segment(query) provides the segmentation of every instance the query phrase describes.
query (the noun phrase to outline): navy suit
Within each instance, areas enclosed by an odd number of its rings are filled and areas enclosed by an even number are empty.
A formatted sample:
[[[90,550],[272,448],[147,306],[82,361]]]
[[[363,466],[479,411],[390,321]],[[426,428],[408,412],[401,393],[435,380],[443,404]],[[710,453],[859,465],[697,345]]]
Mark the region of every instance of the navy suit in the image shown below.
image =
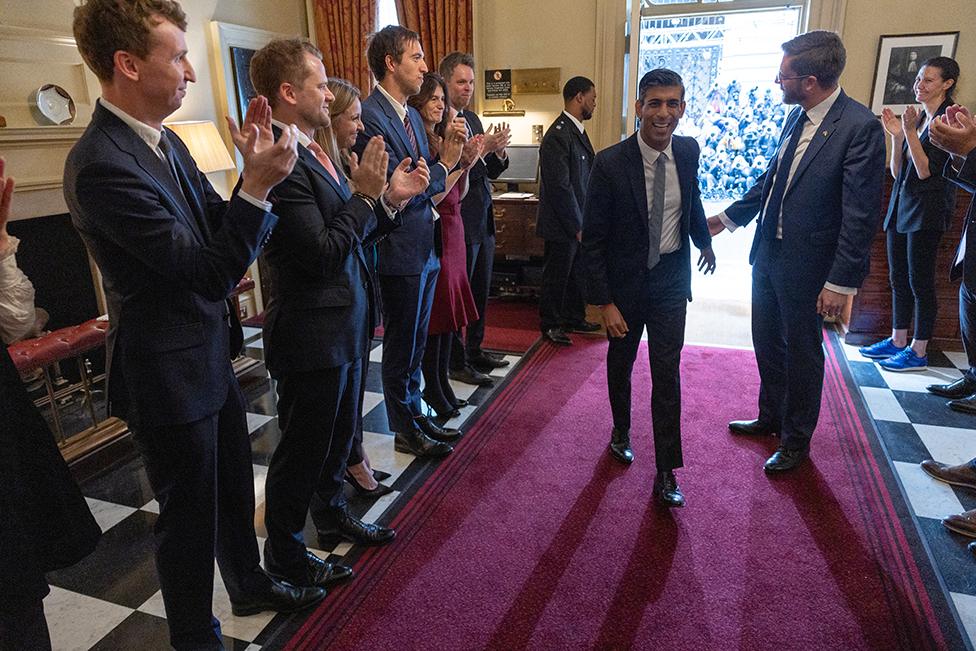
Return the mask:
[[[461,202],[461,213],[465,233],[467,272],[479,318],[467,324],[463,345],[460,338],[456,338],[452,345],[451,364],[456,369],[462,368],[467,358],[480,354],[484,337],[486,308],[490,289],[495,247],[495,228],[490,179],[497,178],[509,165],[509,158],[502,160],[494,153],[489,153],[475,163],[468,171],[469,190]],[[469,126],[472,135],[484,134],[484,128],[477,114],[464,109],[461,113]]]
[[[536,233],[545,240],[545,254],[540,301],[541,330],[545,332],[551,328],[572,327],[586,319],[582,290],[585,278],[576,235],[582,230],[582,213],[589,176],[595,153],[589,139],[564,112],[559,115],[547,131],[540,148],[540,174],[539,203]]]
[[[125,123],[99,104],[90,124],[67,158],[63,189],[72,220],[102,273],[111,324],[107,344],[108,391],[112,413],[126,418],[140,448],[161,511],[155,527],[157,565],[173,645],[212,645],[219,641],[219,626],[211,614],[214,551],[231,598],[238,601],[257,589],[259,559],[253,525],[254,499],[250,450],[243,399],[230,362],[232,326],[240,327],[225,302],[273,228],[278,218],[236,195],[228,204],[217,195],[175,134],[168,133],[182,181],[176,181],[165,162]]]
[[[306,563],[302,532],[313,493],[332,508],[344,505],[342,485],[346,462],[360,416],[362,369],[377,316],[374,290],[363,247],[379,231],[391,231],[395,225],[379,202],[372,210],[362,198],[354,198],[344,177],[333,178],[308,148],[299,146],[299,157],[291,174],[274,189],[269,197],[280,220],[263,254],[272,277],[273,292],[268,300],[264,331],[265,360],[272,378],[277,379],[278,415],[282,436],[269,464],[265,520],[268,536],[265,548],[265,565],[294,582],[304,585]]]
[[[752,312],[753,341],[760,374],[759,421],[780,434],[783,446],[794,451],[807,448],[819,416],[823,378],[822,319],[816,309],[817,298],[827,282],[840,287],[858,288],[867,274],[870,245],[878,223],[885,155],[884,136],[879,122],[869,109],[840,92],[804,153],[782,200],[782,239],[766,239],[760,222],[749,257],[753,267]],[[778,155],[745,196],[726,209],[726,216],[742,227],[759,214],[774,185]],[[801,111],[798,107],[788,116],[779,145],[784,148]]]
[[[976,196],[968,207],[963,227],[963,237],[956,254],[950,276],[954,280],[962,280],[960,291],[960,322],[964,346],[970,367],[965,374],[972,380],[976,382]],[[952,166],[951,161],[947,163],[944,172],[946,178],[970,193],[976,195],[976,148],[968,154],[958,173]]]
[[[628,333],[622,338],[609,338],[607,365],[609,395],[615,429],[629,433],[631,404],[631,374],[644,326],[648,332],[648,348],[652,379],[652,415],[657,471],[668,471],[683,465],[680,434],[680,353],[683,346],[686,308],[691,296],[690,240],[701,250],[711,246],[697,179],[700,149],[694,138],[672,136],[672,151],[680,185],[681,205],[679,250],[663,255],[652,269],[647,268],[649,248],[648,208],[643,159],[636,133],[629,138],[598,153],[590,173],[583,214],[582,246],[587,276],[586,290],[588,303],[596,305],[615,304],[628,326]]]
[[[407,113],[420,152],[413,151],[403,123],[386,97],[377,88],[362,103],[362,119],[366,130],[359,134],[353,150],[360,156],[371,136],[382,135],[390,157],[389,168],[390,175],[402,159],[424,157],[430,167],[430,184],[425,192],[414,197],[401,211],[402,225],[378,244],[377,272],[379,277],[384,317],[384,335],[382,369],[384,395],[390,428],[395,432],[410,432],[415,426],[413,419],[422,415],[420,390],[422,361],[435,285],[440,266],[434,247],[434,215],[432,197],[444,191],[447,172],[443,166],[434,164],[429,152],[422,120],[415,109],[407,106]]]

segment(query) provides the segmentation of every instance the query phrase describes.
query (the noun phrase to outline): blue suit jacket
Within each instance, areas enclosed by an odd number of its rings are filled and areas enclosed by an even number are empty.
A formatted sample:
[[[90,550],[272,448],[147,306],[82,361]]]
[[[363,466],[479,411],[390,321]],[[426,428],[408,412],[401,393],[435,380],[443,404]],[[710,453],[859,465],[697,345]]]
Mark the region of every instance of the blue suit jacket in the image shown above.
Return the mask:
[[[880,220],[882,185],[885,166],[885,145],[882,127],[871,111],[841,91],[806,150],[784,195],[782,211],[782,253],[803,286],[822,286],[827,282],[844,287],[859,287],[868,273],[869,250]],[[726,208],[726,216],[740,226],[746,225],[759,214],[772,188],[772,178],[779,156],[773,156],[770,166],[743,198]],[[782,147],[785,134],[789,134],[801,111],[797,106],[788,117],[779,141]],[[757,230],[750,255],[750,262],[755,262],[762,235],[761,225]]]
[[[263,254],[272,278],[264,326],[265,361],[272,376],[277,378],[281,373],[308,371],[340,366],[363,356],[378,318],[374,287],[363,248],[380,234],[393,230],[399,222],[390,219],[380,203],[372,211],[364,200],[353,197],[344,176],[334,179],[307,148],[299,146],[299,157],[291,174],[272,191],[269,197],[280,220]]]
[[[431,197],[444,191],[447,172],[441,165],[435,165],[430,153],[422,120],[418,112],[413,107],[406,107],[421,156],[426,160],[431,172],[430,184],[425,192],[413,198],[401,211],[402,225],[378,244],[377,272],[381,274],[406,276],[420,274],[434,246],[434,212]],[[362,103],[362,118],[365,130],[358,135],[353,151],[360,156],[371,136],[382,135],[389,155],[389,174],[406,158],[417,159],[411,150],[404,126],[390,102],[378,89],[374,90]]]
[[[648,210],[643,160],[637,140],[639,132],[629,138],[598,153],[591,170],[583,211],[582,243],[587,274],[586,291],[588,303],[598,305],[614,302],[618,307],[632,305],[641,294],[640,290],[648,272],[647,263],[649,248]],[[689,236],[699,250],[711,246],[697,179],[700,149],[696,141],[689,137],[673,136],[672,147],[679,179],[681,198],[681,248],[688,260],[682,288],[689,300],[691,296],[691,277]]]
[[[68,156],[64,176],[64,193],[73,222],[102,273],[110,320],[107,348],[110,411],[124,418],[132,406],[143,421],[155,425],[186,424],[217,413],[226,400],[231,382],[236,382],[230,362],[230,317],[226,300],[256,256],[278,218],[238,196],[225,203],[198,169],[184,144],[170,131],[175,159],[189,180],[182,190],[164,163],[129,126],[99,104],[89,125]]]

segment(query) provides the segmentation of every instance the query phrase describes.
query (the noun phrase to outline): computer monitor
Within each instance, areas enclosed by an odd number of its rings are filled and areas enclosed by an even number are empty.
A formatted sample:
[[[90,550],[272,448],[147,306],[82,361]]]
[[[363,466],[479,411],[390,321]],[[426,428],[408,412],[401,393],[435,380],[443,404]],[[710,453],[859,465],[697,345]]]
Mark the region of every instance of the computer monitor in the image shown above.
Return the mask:
[[[529,144],[527,145],[510,145],[505,149],[509,160],[509,165],[495,181],[507,183],[509,191],[518,191],[518,183],[538,183],[539,155],[539,144]]]

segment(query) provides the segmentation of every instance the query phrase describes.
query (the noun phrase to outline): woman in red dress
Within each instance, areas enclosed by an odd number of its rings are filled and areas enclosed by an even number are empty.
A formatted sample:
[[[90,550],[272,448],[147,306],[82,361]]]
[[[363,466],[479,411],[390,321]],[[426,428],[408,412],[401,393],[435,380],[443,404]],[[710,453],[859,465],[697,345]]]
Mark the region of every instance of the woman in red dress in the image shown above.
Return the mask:
[[[483,136],[475,136],[466,144],[459,169],[448,175],[445,192],[434,197],[438,217],[436,229],[441,241],[441,267],[437,280],[428,330],[428,338],[422,364],[422,368],[425,384],[423,398],[439,418],[446,419],[459,415],[458,409],[468,403],[456,397],[448,381],[452,335],[478,317],[467,274],[464,229],[460,211],[460,203],[468,188],[467,168],[480,158]],[[426,73],[419,93],[408,100],[409,104],[418,110],[424,122],[431,152],[436,155],[447,126],[458,115],[454,109],[446,106],[447,90],[443,79],[435,73]]]

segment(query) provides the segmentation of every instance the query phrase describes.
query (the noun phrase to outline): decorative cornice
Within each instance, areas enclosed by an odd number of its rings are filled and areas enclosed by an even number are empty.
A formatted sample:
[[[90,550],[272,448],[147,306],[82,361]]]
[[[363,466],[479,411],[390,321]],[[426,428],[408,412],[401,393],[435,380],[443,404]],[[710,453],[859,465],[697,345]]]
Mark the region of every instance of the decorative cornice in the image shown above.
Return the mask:
[[[22,148],[42,146],[72,145],[78,140],[85,130],[86,126],[38,126],[34,127],[22,127],[0,128],[0,148]]]

